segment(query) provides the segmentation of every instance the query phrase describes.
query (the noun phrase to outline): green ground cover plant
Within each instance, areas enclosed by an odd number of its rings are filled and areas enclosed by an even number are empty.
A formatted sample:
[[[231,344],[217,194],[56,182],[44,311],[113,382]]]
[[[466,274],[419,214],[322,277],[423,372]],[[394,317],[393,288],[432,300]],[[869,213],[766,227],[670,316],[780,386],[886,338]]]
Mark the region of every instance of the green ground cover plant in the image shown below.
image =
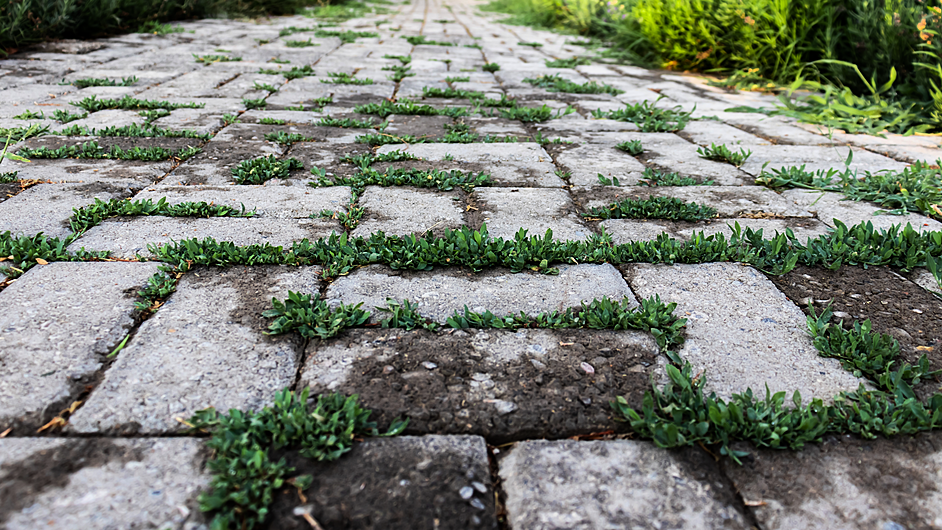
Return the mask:
[[[201,133],[190,130],[173,130],[161,128],[150,124],[139,125],[134,124],[126,126],[110,126],[102,128],[91,128],[74,125],[60,130],[57,134],[68,136],[88,136],[111,137],[156,137],[179,138],[190,138],[208,140],[212,138],[211,133]]]
[[[592,208],[585,216],[589,218],[606,219],[661,219],[691,221],[697,221],[715,218],[717,214],[716,210],[711,207],[683,201],[672,197],[650,197],[646,199],[624,199],[603,208]]]
[[[243,59],[240,57],[235,57],[224,55],[213,54],[205,55],[199,56],[201,55],[192,54],[197,63],[208,64],[219,62],[238,62]]]
[[[550,68],[574,68],[581,65],[587,65],[591,63],[589,59],[581,57],[572,57],[574,58],[567,59],[545,60],[545,65]]]
[[[260,83],[256,81],[252,87],[256,90],[262,90],[267,92],[270,94],[278,91],[279,89],[270,84],[264,83]]]
[[[359,119],[347,118],[339,119],[328,116],[326,118],[322,118],[315,124],[318,126],[347,128],[371,128],[377,125],[372,119]]]
[[[631,140],[629,141],[621,142],[614,147],[633,156],[637,156],[643,153],[644,149],[640,140]]]
[[[102,110],[114,109],[129,110],[163,110],[170,111],[181,108],[201,108],[205,107],[205,103],[197,103],[193,102],[183,103],[174,103],[166,101],[152,100],[141,100],[128,95],[118,99],[98,99],[97,96],[89,96],[78,102],[73,102],[72,105],[79,107],[88,112],[96,112]]]
[[[426,36],[418,35],[420,36],[402,36],[409,44],[414,45],[431,45],[451,47],[456,45],[454,43],[430,40],[428,40]]]
[[[315,74],[313,68],[307,64],[301,67],[293,67],[289,70],[271,69],[267,69],[261,68],[259,71],[260,74],[276,75],[281,75],[288,79],[296,79],[309,76],[314,76]]]
[[[106,86],[130,86],[139,80],[136,76],[131,76],[129,77],[124,77],[120,80],[115,80],[104,78],[90,78],[78,79],[66,84],[70,84],[80,89],[89,87]]]
[[[443,89],[435,87],[424,86],[423,89],[423,97],[430,98],[448,98],[471,99],[475,99],[484,98],[483,92],[460,89],[450,88]]]
[[[231,170],[236,184],[244,185],[253,184],[255,185],[262,184],[268,180],[275,178],[285,179],[289,178],[291,170],[299,169],[303,169],[303,163],[294,158],[283,159],[279,159],[274,155],[267,156],[243,161]]]
[[[164,197],[155,202],[150,199],[138,200],[112,199],[105,201],[96,198],[94,204],[73,210],[73,214],[69,221],[70,228],[74,234],[81,234],[109,218],[123,216],[155,216],[178,217],[250,217],[254,215],[254,211],[248,211],[242,206],[241,210],[227,206],[215,205],[203,202],[186,202],[170,205]]]
[[[264,109],[267,105],[267,101],[262,98],[243,98],[242,102],[247,110],[253,110]]]
[[[371,85],[375,82],[370,78],[357,79],[351,74],[341,72],[337,73],[327,73],[329,79],[321,79],[320,83],[337,84],[362,85]]]
[[[664,172],[651,168],[645,168],[641,179],[638,185],[651,187],[656,186],[691,186],[700,185],[694,178],[682,176],[675,172]],[[713,181],[707,181],[702,185],[710,185]]]
[[[68,111],[58,109],[53,111],[53,118],[63,124],[72,122],[77,120],[86,118],[88,114],[80,114],[76,113],[74,114]]]
[[[690,120],[692,112],[685,111],[679,106],[669,109],[658,108],[656,104],[664,97],[660,96],[654,103],[647,101],[634,104],[626,104],[625,109],[606,111],[597,109],[591,114],[597,118],[604,118],[635,123],[644,132],[676,132],[683,129]]]
[[[353,43],[359,38],[374,38],[379,36],[379,34],[375,32],[359,31],[340,31],[319,29],[315,31],[314,36],[318,38],[335,37],[339,38],[344,43]]]
[[[174,159],[184,160],[200,152],[201,148],[193,147],[186,147],[175,151],[157,146],[145,147],[133,147],[126,149],[113,145],[107,149],[101,146],[95,140],[81,144],[65,146],[53,149],[44,146],[36,149],[28,148],[22,148],[17,154],[22,157],[36,159],[60,159],[67,158],[90,159],[109,159],[155,161]]]
[[[280,131],[270,132],[264,135],[265,140],[275,142],[284,145],[292,145],[298,142],[309,142],[314,140],[313,137],[309,137],[298,133],[289,133],[279,130]]]
[[[15,143],[31,137],[36,137],[48,134],[49,130],[49,126],[41,126],[35,123],[26,127],[6,128],[0,128],[0,137],[8,143]]]
[[[557,74],[552,75],[542,75],[535,78],[525,78],[523,81],[537,87],[546,89],[551,92],[577,93],[580,94],[600,94],[604,93],[612,95],[617,95],[623,93],[624,91],[605,84],[600,84],[593,81],[580,84],[564,78]]]
[[[354,112],[362,114],[369,114],[376,115],[384,119],[389,116],[394,114],[405,115],[427,115],[431,116],[442,115],[453,117],[468,116],[468,110],[461,107],[436,108],[429,105],[418,104],[410,100],[405,100],[394,103],[384,99],[381,103],[373,103],[358,105],[354,107]]]
[[[484,71],[491,73],[493,73],[500,70],[500,65],[496,63],[486,63],[480,68]]]

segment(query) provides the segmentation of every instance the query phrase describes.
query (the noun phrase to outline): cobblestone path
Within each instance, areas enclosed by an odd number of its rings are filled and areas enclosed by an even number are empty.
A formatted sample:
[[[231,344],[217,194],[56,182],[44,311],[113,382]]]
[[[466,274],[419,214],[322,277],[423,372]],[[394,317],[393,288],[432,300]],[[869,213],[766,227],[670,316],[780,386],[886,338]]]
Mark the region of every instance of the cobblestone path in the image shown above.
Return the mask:
[[[316,477],[304,500],[289,486],[276,491],[268,527],[334,529],[870,528],[886,530],[942,527],[942,440],[935,434],[872,440],[834,435],[797,453],[734,445],[751,454],[739,465],[699,447],[668,451],[627,433],[608,404],[620,395],[637,409],[652,382],[664,384],[668,361],[651,332],[626,329],[413,329],[377,326],[387,299],[417,303],[419,314],[442,324],[457,312],[538,315],[608,297],[630,309],[657,295],[688,323],[679,356],[722,398],[747,390],[799,391],[805,402],[855,390],[864,380],[818,354],[806,327],[807,304],[821,309],[831,301],[839,318],[864,320],[897,339],[907,363],[926,353],[937,368],[942,310],[929,272],[801,266],[781,277],[722,258],[669,266],[670,259],[572,260],[504,267],[481,251],[453,267],[427,264],[419,250],[386,259],[381,245],[351,261],[301,243],[344,233],[346,238],[432,234],[443,241],[465,226],[511,241],[520,229],[561,240],[612,245],[733,232],[735,223],[771,234],[790,228],[802,242],[841,225],[911,223],[916,230],[941,230],[939,222],[919,215],[878,215],[878,204],[843,201],[841,193],[793,189],[782,192],[754,184],[762,170],[803,165],[812,170],[853,168],[862,171],[901,170],[914,161],[938,159],[937,138],[834,135],[783,118],[726,109],[771,106],[772,96],[724,91],[697,77],[568,59],[588,52],[565,36],[499,23],[467,0],[415,0],[334,27],[297,15],[253,23],[210,19],[178,24],[182,33],[125,35],[103,40],[49,43],[0,61],[0,127],[47,126],[50,132],[13,145],[32,162],[2,161],[0,172],[18,172],[0,187],[0,230],[31,237],[41,233],[68,248],[28,262],[0,261],[13,274],[0,291],[0,522],[2,528],[205,528],[210,523],[196,502],[210,482],[204,436],[191,435],[186,422],[200,408],[260,410],[283,388],[358,395],[382,431],[397,417],[410,418],[403,436],[367,439],[334,463],[297,463]],[[274,319],[261,314],[291,292],[321,296],[332,306],[362,303],[370,319],[325,340],[315,332],[266,335]],[[607,215],[616,201],[670,197],[716,210],[705,220]],[[656,108],[671,110],[660,125],[608,113],[660,98]],[[740,167],[697,154],[714,143],[753,152]],[[555,74],[542,84],[596,82],[600,93],[570,93],[525,81]],[[127,86],[83,86],[76,80],[133,78]],[[392,98],[429,108],[383,107]],[[658,178],[696,185],[654,186]],[[289,257],[264,245],[294,249]],[[932,393],[933,381],[915,390]]]

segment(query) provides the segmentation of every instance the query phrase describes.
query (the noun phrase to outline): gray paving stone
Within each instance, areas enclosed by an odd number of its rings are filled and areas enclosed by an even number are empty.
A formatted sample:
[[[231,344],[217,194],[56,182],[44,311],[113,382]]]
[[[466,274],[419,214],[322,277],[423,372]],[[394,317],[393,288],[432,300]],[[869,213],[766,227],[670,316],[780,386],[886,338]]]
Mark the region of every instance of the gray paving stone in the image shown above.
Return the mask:
[[[726,145],[735,152],[741,148],[733,147],[741,144],[752,145],[768,145],[768,141],[737,128],[727,124],[713,121],[690,121],[678,135],[694,143],[702,146],[719,145]]]
[[[746,502],[751,505],[758,523],[769,530],[830,528],[844,530],[871,528],[884,530],[904,528],[936,528],[942,525],[942,498],[936,486],[942,477],[942,454],[939,450],[940,438],[937,432],[913,437],[902,436],[891,439],[863,440],[851,436],[827,437],[821,444],[810,444],[801,451],[758,450],[746,444],[737,444],[737,449],[748,451],[755,455],[740,466],[724,461],[723,467]]]
[[[611,237],[615,244],[626,244],[633,241],[641,241],[654,240],[662,233],[667,232],[670,237],[674,235],[667,223],[659,220],[629,219],[609,219],[598,223]]]
[[[135,196],[135,200],[149,199],[156,202],[165,197],[168,203],[173,204],[184,202],[203,202],[240,209],[244,206],[246,211],[255,211],[255,215],[262,218],[291,219],[305,219],[317,215],[324,210],[338,210],[345,211],[351,196],[350,188],[342,186],[319,188],[313,188],[297,181],[274,179],[262,185],[204,186],[158,186],[146,189]]]
[[[586,240],[592,235],[591,230],[582,222],[569,195],[563,190],[532,188],[489,188],[483,187],[475,189],[472,198],[478,209],[478,213],[486,225],[490,235],[511,240],[520,229],[526,229],[531,236],[543,236],[547,230],[552,230],[554,239],[569,240]]]
[[[535,315],[541,312],[566,309],[603,296],[618,300],[625,298],[634,299],[624,280],[611,265],[587,265],[559,266],[560,275],[514,274],[501,270],[487,271],[473,275],[446,269],[429,272],[398,272],[382,266],[373,266],[362,268],[333,282],[328,288],[326,296],[333,303],[363,303],[366,308],[385,307],[387,298],[398,300],[406,299],[419,304],[419,313],[442,323],[457,310],[461,312],[466,304],[472,311],[482,312],[488,310],[497,315],[524,312]]]
[[[407,151],[428,161],[442,161],[450,158],[460,162],[469,162],[477,164],[481,170],[491,175],[496,185],[509,186],[561,187],[565,184],[555,173],[556,169],[551,158],[539,144],[522,142],[502,144],[487,143],[481,144],[442,144],[428,143],[407,145],[403,144],[386,145],[379,149],[377,153],[386,153],[396,150]]]
[[[74,184],[70,185],[48,184],[37,184],[0,203],[0,232],[10,231],[14,234],[35,235],[41,232],[48,237],[66,238],[72,233],[67,222],[75,209],[94,204],[96,198],[106,202],[113,198],[127,198],[134,192],[130,188],[105,184]]]
[[[738,505],[735,492],[716,475],[712,460],[705,453],[694,450],[670,451],[658,448],[651,443],[627,440],[602,441],[540,440],[517,443],[499,462],[499,472],[505,493],[508,521],[513,528],[568,529],[630,528],[745,529],[751,527]]]
[[[562,170],[570,173],[569,181],[573,186],[588,187],[602,186],[598,178],[599,173],[609,179],[616,178],[625,185],[637,185],[642,176],[645,166],[632,156],[615,148],[611,145],[586,144],[562,150],[556,157],[556,162]]]
[[[813,239],[827,233],[829,227],[820,221],[813,219],[753,219],[743,218],[741,219],[721,219],[700,224],[693,227],[677,230],[676,233],[683,238],[689,239],[696,233],[703,232],[708,235],[722,233],[728,238],[733,232],[733,227],[738,223],[743,230],[750,228],[754,230],[762,230],[765,238],[771,237],[777,233],[786,233],[786,229],[791,229],[799,242],[804,244],[809,238]]]
[[[241,246],[257,244],[266,244],[290,248],[292,243],[306,238],[310,240],[328,236],[334,232],[343,232],[335,220],[321,219],[234,218],[207,218],[131,217],[126,219],[118,218],[110,219],[91,229],[71,245],[69,249],[104,250],[111,251],[113,257],[130,258],[137,256],[153,257],[147,245],[162,245],[193,238],[201,240],[210,237],[220,242],[225,241]]]
[[[105,357],[126,335],[134,323],[135,294],[157,270],[157,263],[79,263],[57,262],[34,267],[0,293],[0,331],[0,348],[5,376],[0,382],[0,430],[22,424],[33,427],[69,406],[84,385],[89,383],[105,361]]]
[[[177,418],[187,420],[197,410],[210,407],[225,411],[232,408],[257,410],[270,403],[276,392],[292,384],[298,367],[299,339],[295,336],[271,336],[263,334],[269,321],[260,314],[270,308],[272,298],[287,299],[288,291],[317,292],[319,287],[318,271],[314,268],[294,268],[271,266],[195,269],[180,280],[176,291],[152,317],[143,323],[83,406],[70,419],[68,431],[82,433],[118,432],[123,433],[168,433],[187,429]]]
[[[842,369],[838,360],[819,357],[807,333],[805,315],[762,274],[748,266],[729,263],[663,266],[642,264],[630,266],[627,273],[632,288],[637,295],[645,298],[657,295],[664,301],[678,303],[675,313],[687,319],[687,340],[678,354],[691,363],[697,373],[703,371],[707,381],[707,389],[726,399],[749,388],[762,397],[767,384],[771,392],[785,391],[790,396],[797,389],[806,403],[810,398],[820,398],[828,401],[840,392],[856,390],[861,381]]]
[[[833,227],[835,218],[849,226],[869,222],[878,230],[888,229],[894,225],[904,226],[908,224],[918,231],[929,230],[935,231],[942,230],[942,223],[919,214],[915,213],[904,215],[876,215],[882,209],[869,202],[844,200],[845,195],[834,192],[823,192],[799,189],[792,189],[782,193],[783,197],[792,201],[799,206],[815,213],[819,220]]]
[[[107,183],[120,186],[139,186],[150,185],[162,179],[171,169],[171,162],[145,162],[102,160],[36,160],[29,163],[20,163],[5,159],[0,164],[0,172],[18,171],[18,179],[48,181],[54,183]]]
[[[645,136],[642,132],[641,138],[642,144],[645,150],[644,159],[648,165],[652,165],[664,171],[675,172],[696,178],[701,182],[712,181],[715,185],[726,186],[735,186],[750,183],[754,181],[746,173],[730,164],[704,159],[697,152],[699,146],[685,141],[679,142],[650,143],[645,141]]]
[[[763,138],[773,141],[777,144],[788,145],[829,146],[835,143],[825,135],[815,134],[798,127],[793,120],[777,116],[767,116],[749,113],[716,112],[715,114],[724,122],[734,125]],[[737,101],[736,105],[743,105],[747,103]]]
[[[942,288],[931,272],[927,270],[918,269],[920,270],[914,270],[910,278],[916,284],[929,291],[942,294]]]
[[[202,440],[182,438],[107,439],[97,438],[72,439],[60,438],[10,438],[0,440],[0,497],[0,515],[5,521],[4,529],[11,530],[43,528],[86,528],[107,529],[130,528],[190,529],[205,528],[197,500],[198,493],[208,487],[209,478],[203,467],[206,453]]]
[[[743,171],[757,177],[761,172],[763,165],[768,162],[767,171],[784,167],[804,165],[808,171],[832,169],[843,172],[850,147],[842,146],[827,146],[747,145],[746,148],[754,152],[742,167]],[[907,164],[855,147],[853,159],[849,167],[853,171],[858,171],[862,177],[864,171],[896,170],[901,171]]]
[[[359,205],[364,208],[364,215],[358,226],[350,235],[368,237],[373,233],[382,232],[391,235],[423,234],[430,230],[436,233],[442,232],[446,228],[455,229],[465,225],[462,212],[463,206],[453,194],[421,189],[369,186],[360,198]]]

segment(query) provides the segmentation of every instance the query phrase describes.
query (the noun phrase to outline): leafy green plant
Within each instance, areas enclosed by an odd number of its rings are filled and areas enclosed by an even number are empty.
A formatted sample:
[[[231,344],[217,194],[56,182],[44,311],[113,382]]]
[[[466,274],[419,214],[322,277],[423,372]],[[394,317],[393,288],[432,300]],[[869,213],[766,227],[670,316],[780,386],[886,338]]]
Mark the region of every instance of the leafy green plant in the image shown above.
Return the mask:
[[[63,124],[82,119],[86,118],[89,115],[85,114],[74,114],[70,112],[58,109],[53,111],[53,118]]]
[[[448,42],[429,40],[424,36],[420,35],[418,36],[402,36],[402,38],[406,39],[409,44],[414,45],[430,45],[451,47],[456,45],[454,43]]]
[[[407,77],[415,76],[415,74],[410,71],[412,67],[395,65],[381,68],[384,70],[393,72],[392,74],[387,76],[387,78],[397,83],[401,82],[401,81]]]
[[[28,109],[13,117],[13,119],[25,120],[40,119],[45,119],[44,113],[41,111],[37,112]]]
[[[381,328],[398,328],[409,330],[420,328],[432,331],[436,331],[440,328],[440,324],[423,316],[417,312],[418,304],[414,304],[407,300],[403,300],[399,303],[393,299],[386,299],[387,308],[377,307],[378,311],[389,314],[388,316],[380,321]]]
[[[70,136],[128,137],[156,137],[179,138],[190,138],[208,140],[213,136],[208,133],[201,133],[190,130],[174,130],[161,128],[150,124],[139,125],[133,124],[126,126],[110,126],[98,129],[91,128],[74,125],[63,129],[58,132],[59,135]]]
[[[526,123],[533,122],[541,122],[561,117],[570,114],[575,111],[572,107],[568,107],[555,113],[548,105],[544,104],[540,107],[535,108],[527,107],[497,108],[498,113],[502,118],[522,121]]]
[[[257,99],[243,98],[242,102],[245,107],[249,110],[253,110],[264,109],[267,105],[267,101],[264,99]]]
[[[286,120],[273,118],[269,117],[265,117],[260,119],[260,124],[273,125],[284,125],[287,123]]]
[[[420,139],[410,135],[397,135],[382,133],[368,133],[370,134],[360,135],[355,138],[355,143],[360,143],[367,144],[371,146],[380,146],[384,145],[406,143],[406,144],[423,143],[426,139]]]
[[[183,103],[173,103],[168,101],[150,100],[140,100],[127,95],[119,99],[98,99],[97,96],[89,96],[78,102],[73,102],[72,105],[79,107],[89,112],[96,112],[102,110],[112,109],[131,110],[152,110],[161,109],[166,111],[170,111],[181,108],[201,108],[205,107],[205,103],[197,103],[193,102]]]
[[[683,111],[679,106],[669,109],[656,108],[656,104],[664,96],[660,96],[653,104],[648,101],[634,104],[627,104],[625,109],[609,111],[604,111],[597,109],[592,113],[595,118],[605,118],[635,123],[644,132],[675,132],[683,129],[691,118],[692,112]]]
[[[629,154],[633,156],[637,156],[643,153],[643,148],[642,144],[640,140],[631,140],[622,142],[616,145],[616,148]]]
[[[485,63],[481,68],[483,69],[481,70],[491,73],[493,73],[499,70],[500,70],[500,65],[496,63]]]
[[[294,158],[290,158],[282,160],[276,158],[274,154],[249,160],[242,161],[239,165],[232,169],[232,173],[236,184],[262,184],[266,181],[275,178],[285,179],[289,178],[291,170],[298,169],[303,169],[303,163]]]
[[[290,476],[295,470],[287,465],[284,458],[274,462],[270,452],[276,449],[287,450],[299,449],[302,457],[318,461],[333,461],[350,451],[357,436],[379,436],[375,423],[368,421],[371,412],[359,406],[357,396],[346,397],[339,394],[319,395],[312,410],[308,405],[308,389],[304,389],[299,395],[285,388],[276,394],[273,405],[258,412],[230,410],[228,415],[219,413],[213,408],[198,411],[187,423],[195,430],[211,433],[206,444],[212,455],[206,466],[212,475],[210,490],[199,497],[201,511],[213,513],[211,527],[215,529],[252,529],[264,523],[276,490],[288,486],[303,490],[312,485],[311,475]],[[383,437],[402,433],[408,422],[396,420]]]
[[[535,78],[526,78],[522,80],[538,88],[544,88],[551,92],[559,92],[585,94],[597,94],[606,93],[612,95],[617,95],[623,93],[624,91],[605,84],[600,84],[593,81],[581,84],[576,83],[557,74],[552,75],[542,75]]]
[[[239,210],[230,206],[215,205],[203,202],[184,202],[170,205],[164,197],[155,202],[151,199],[137,200],[111,199],[106,201],[96,198],[94,203],[88,206],[73,209],[73,214],[69,221],[69,226],[74,234],[81,234],[91,228],[100,224],[106,219],[121,216],[155,216],[178,217],[250,217],[254,215],[253,211],[246,212],[244,206]]]
[[[421,105],[409,100],[394,103],[384,99],[381,103],[372,103],[355,106],[354,112],[362,114],[373,114],[385,119],[387,117],[394,114],[403,115],[443,115],[453,117],[468,116],[468,111],[464,108],[458,107],[436,108],[429,105]]]
[[[484,94],[481,92],[468,90],[449,88],[444,89],[425,86],[423,89],[423,97],[438,98],[455,98],[468,99],[483,98]]]
[[[301,67],[293,67],[289,70],[271,69],[267,69],[261,68],[259,71],[260,74],[273,75],[281,75],[290,80],[316,75],[312,67],[308,65],[305,65]]]
[[[412,59],[411,55],[397,55],[385,54],[383,57],[387,59],[391,59],[398,60],[403,65],[408,65]]]
[[[722,144],[718,146],[712,142],[710,147],[701,147],[697,149],[697,153],[703,158],[710,160],[724,162],[731,164],[738,168],[742,166],[753,152],[751,150],[741,149],[737,152],[730,150],[727,146]]]
[[[469,82],[471,77],[467,76],[447,76],[445,80],[448,84],[463,82]]]
[[[368,78],[358,79],[347,73],[341,72],[336,73],[328,73],[329,79],[322,79],[319,81],[323,83],[336,84],[365,85],[373,85],[373,80]]]
[[[7,142],[18,142],[32,137],[36,137],[48,134],[49,130],[49,126],[40,126],[39,124],[33,123],[27,127],[9,128],[0,128],[0,138],[4,138]]]
[[[642,186],[693,186],[698,185],[697,181],[690,177],[685,177],[675,172],[663,172],[650,168],[645,168],[643,175],[643,179],[638,183]],[[702,185],[710,185],[713,181],[707,181]]]
[[[446,191],[459,187],[469,192],[475,187],[492,185],[493,181],[489,175],[482,172],[477,174],[451,170],[399,168],[389,168],[381,173],[367,166],[361,165],[353,176],[335,176],[331,178],[321,178],[311,185],[320,186],[352,186],[358,188],[362,188],[369,185],[388,186],[410,186],[426,188],[435,188]]]
[[[543,45],[543,44],[536,42],[519,42],[516,44],[523,46],[528,46],[536,48],[544,46]]]
[[[252,87],[256,90],[263,90],[271,94],[278,91],[279,89],[270,84],[264,83],[260,83],[256,81]]]
[[[715,209],[711,207],[687,202],[671,197],[651,197],[647,199],[623,199],[604,208],[591,208],[586,217],[602,219],[619,219],[623,218],[640,219],[667,219],[672,220],[695,221],[710,219],[716,217],[717,213]]]
[[[339,119],[328,116],[319,120],[316,124],[318,126],[347,128],[371,128],[375,125],[372,119],[364,119],[362,120],[350,118]]]
[[[231,113],[227,113],[223,115],[223,126],[226,127],[232,124],[239,122],[238,116],[240,115]]]
[[[284,41],[284,46],[294,48],[299,48],[319,46],[319,43],[313,43],[311,38],[305,41],[299,40],[290,40]]]
[[[279,129],[279,131],[271,132],[265,134],[264,137],[267,141],[272,141],[284,145],[291,145],[298,142],[309,142],[314,140],[313,138],[297,133],[288,133]]]
[[[185,31],[183,27],[179,26],[174,26],[170,24],[162,24],[153,20],[151,21],[147,21],[139,26],[136,32],[139,33],[147,33],[157,35],[163,35],[181,33]]]
[[[374,32],[354,31],[336,31],[319,29],[315,31],[315,37],[319,38],[332,37],[336,37],[340,39],[343,44],[351,43],[355,42],[357,38],[374,38],[379,36],[379,34]]]
[[[36,149],[22,148],[17,155],[28,158],[45,159],[79,158],[83,159],[109,159],[154,161],[171,159],[172,158],[185,159],[199,152],[200,148],[184,148],[174,151],[157,146],[147,147],[132,147],[126,150],[114,144],[108,149],[103,148],[95,140],[81,144],[65,146],[54,149],[50,149],[44,146]]]

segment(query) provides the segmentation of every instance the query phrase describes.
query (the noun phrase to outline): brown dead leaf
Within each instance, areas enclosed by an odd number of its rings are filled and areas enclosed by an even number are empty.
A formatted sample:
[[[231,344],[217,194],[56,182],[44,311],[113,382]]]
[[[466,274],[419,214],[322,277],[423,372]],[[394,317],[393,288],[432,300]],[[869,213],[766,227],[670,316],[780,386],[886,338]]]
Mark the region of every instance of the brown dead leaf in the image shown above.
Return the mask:
[[[41,258],[35,258],[36,263],[40,265],[48,265],[48,262],[45,260]]]
[[[68,422],[61,417],[55,417],[46,424],[38,429],[36,433],[42,432],[45,430],[56,427],[64,427]]]
[[[12,433],[13,428],[11,427],[0,433],[0,438],[3,438],[10,434],[11,431]]]
[[[744,500],[744,504],[745,506],[754,507],[763,506],[767,505],[767,502],[763,501],[752,501]]]
[[[915,348],[919,351],[933,351],[934,349],[934,347],[930,346],[918,346]]]

